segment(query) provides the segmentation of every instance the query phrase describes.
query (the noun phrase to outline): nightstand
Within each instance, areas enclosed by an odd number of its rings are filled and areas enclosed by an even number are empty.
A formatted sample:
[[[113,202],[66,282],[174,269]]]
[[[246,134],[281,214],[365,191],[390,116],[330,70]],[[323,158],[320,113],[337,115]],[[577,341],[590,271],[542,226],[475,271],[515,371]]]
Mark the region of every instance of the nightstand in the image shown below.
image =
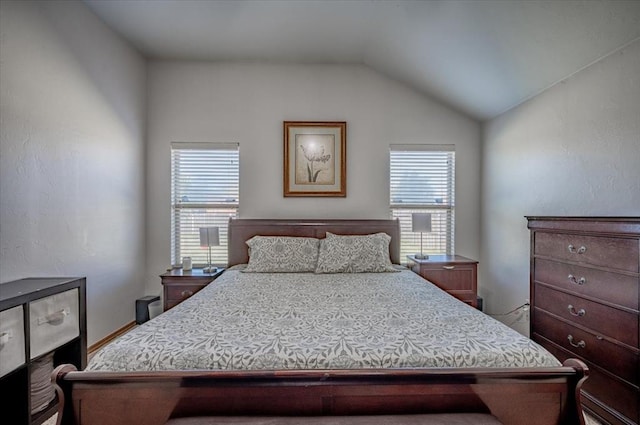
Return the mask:
[[[407,256],[408,262],[408,267],[421,276],[457,298],[477,308],[478,307],[477,288],[477,261],[458,255],[431,255],[426,259],[417,259],[412,255]]]
[[[224,268],[218,268],[217,272],[209,273],[204,273],[202,269],[193,269],[189,271],[185,271],[181,268],[177,268],[160,275],[163,287],[163,300],[164,311],[168,310],[191,296],[202,289],[207,285],[218,277],[224,272]]]

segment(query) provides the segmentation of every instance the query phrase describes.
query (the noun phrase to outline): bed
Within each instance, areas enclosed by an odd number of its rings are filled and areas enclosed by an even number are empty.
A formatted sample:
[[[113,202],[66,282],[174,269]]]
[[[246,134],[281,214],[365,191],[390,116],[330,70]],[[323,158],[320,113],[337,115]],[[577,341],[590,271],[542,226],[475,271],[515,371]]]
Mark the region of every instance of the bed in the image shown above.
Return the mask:
[[[427,415],[433,421],[436,415],[480,415],[503,424],[582,424],[578,389],[588,372],[584,364],[574,359],[563,365],[539,345],[446,293],[399,264],[399,222],[392,220],[269,220],[236,219],[229,222],[229,267],[219,279],[177,306],[110,343],[95,355],[84,372],[62,365],[53,373],[60,397],[66,400],[62,423],[165,423],[169,420],[245,420],[270,421],[295,417],[310,420],[345,417],[352,421],[370,414],[394,423]],[[477,416],[467,423],[481,423]]]

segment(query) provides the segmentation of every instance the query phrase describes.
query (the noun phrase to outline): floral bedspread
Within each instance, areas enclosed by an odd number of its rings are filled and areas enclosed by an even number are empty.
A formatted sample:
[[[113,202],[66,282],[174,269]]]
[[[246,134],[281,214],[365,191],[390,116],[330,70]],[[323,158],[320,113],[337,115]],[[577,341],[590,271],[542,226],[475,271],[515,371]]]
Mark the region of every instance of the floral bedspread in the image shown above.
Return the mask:
[[[123,335],[99,351],[92,359],[87,369],[128,371],[145,370],[228,369],[242,370],[446,367],[522,367],[559,366],[560,362],[536,343],[485,314],[457,300],[409,270],[396,273],[355,273],[333,274],[293,273],[245,273],[236,268],[227,271],[210,285],[177,306]]]

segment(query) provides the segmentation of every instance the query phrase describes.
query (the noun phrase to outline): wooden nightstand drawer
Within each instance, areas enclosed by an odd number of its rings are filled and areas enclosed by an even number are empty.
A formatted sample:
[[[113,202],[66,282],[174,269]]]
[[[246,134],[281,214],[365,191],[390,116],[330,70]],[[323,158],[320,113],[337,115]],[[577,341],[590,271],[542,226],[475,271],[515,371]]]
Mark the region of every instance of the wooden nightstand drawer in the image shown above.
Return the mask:
[[[188,285],[178,284],[180,285],[172,285],[167,288],[167,299],[175,301],[181,301],[188,298],[205,287],[208,283],[204,284]]]
[[[476,294],[476,292],[472,291],[446,291],[450,294],[462,301],[474,307],[478,308],[478,300]]]
[[[448,265],[444,264],[435,266],[430,265],[426,267],[413,266],[419,268],[419,271],[414,270],[433,283],[446,290],[469,291],[474,291],[475,279],[475,268],[465,265]]]
[[[477,308],[477,261],[460,256],[454,255],[433,255],[425,259],[418,259],[413,256],[408,256],[408,266],[416,273],[457,298]]]
[[[201,269],[195,269],[188,271],[184,271],[181,269],[173,269],[161,275],[163,288],[164,308],[165,311],[173,307],[188,298],[202,289],[222,274],[224,269],[220,268],[212,273],[206,273]]]

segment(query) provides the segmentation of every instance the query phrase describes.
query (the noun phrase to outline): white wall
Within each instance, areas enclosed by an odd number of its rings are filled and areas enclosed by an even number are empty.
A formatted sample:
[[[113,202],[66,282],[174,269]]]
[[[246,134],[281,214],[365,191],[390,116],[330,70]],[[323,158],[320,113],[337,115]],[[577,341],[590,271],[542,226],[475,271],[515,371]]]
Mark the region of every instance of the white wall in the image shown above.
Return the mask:
[[[69,1],[17,2],[3,0],[0,5],[0,283],[31,276],[87,276],[88,302],[88,339],[90,345],[134,319],[134,300],[144,294],[144,283],[141,277],[144,264],[144,161],[146,69],[143,58],[105,26],[82,3]]]
[[[482,176],[482,286],[481,290],[489,312],[503,312],[523,303],[529,296],[529,235],[525,215],[623,216],[640,216],[640,40],[585,69],[526,103],[486,123],[484,130]],[[528,323],[522,323],[517,330],[528,334]]]
[[[147,219],[148,223],[147,287],[149,293],[161,293],[159,276],[170,264],[170,141],[213,142],[238,142],[240,146],[240,217],[248,218],[389,218],[388,151],[390,143],[422,143],[455,144],[457,152],[456,245],[459,254],[475,257],[479,254],[480,127],[478,123],[438,104],[408,88],[379,74],[364,65],[304,65],[240,64],[189,62],[151,62],[149,66],[148,127]],[[282,127],[285,120],[347,121],[347,198],[283,198],[283,140]]]

